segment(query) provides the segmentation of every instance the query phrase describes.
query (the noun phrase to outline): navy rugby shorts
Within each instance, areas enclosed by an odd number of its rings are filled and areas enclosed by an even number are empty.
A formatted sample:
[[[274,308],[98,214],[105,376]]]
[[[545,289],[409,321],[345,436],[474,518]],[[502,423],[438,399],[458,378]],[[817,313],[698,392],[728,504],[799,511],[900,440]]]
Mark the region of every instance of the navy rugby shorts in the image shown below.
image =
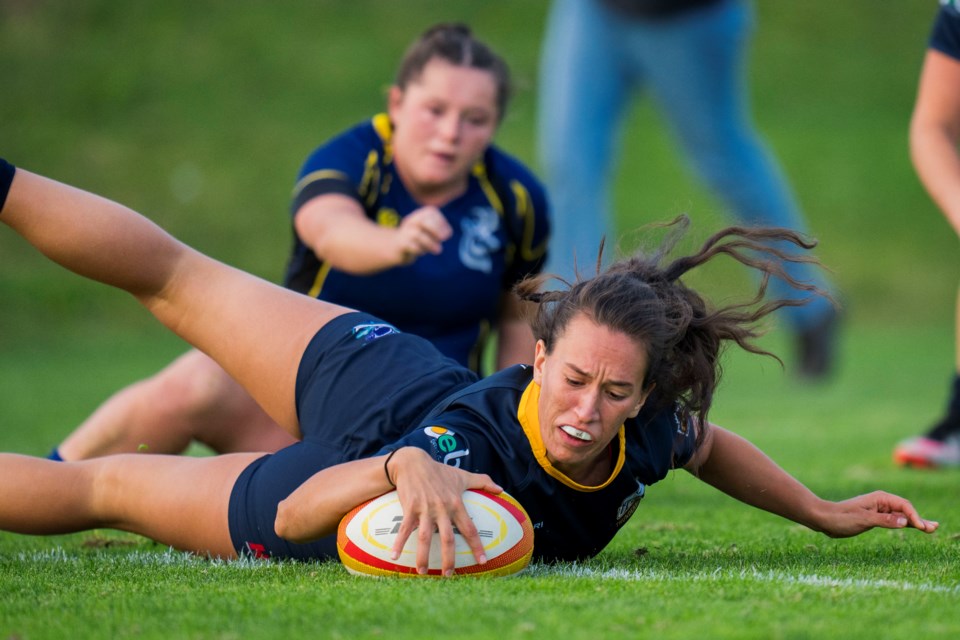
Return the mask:
[[[301,360],[296,381],[296,402],[303,440],[280,451],[257,459],[241,473],[231,493],[228,516],[231,538],[238,553],[264,557],[308,559],[336,557],[335,535],[308,544],[296,544],[283,540],[273,532],[278,503],[319,470],[346,461],[368,457],[416,427],[433,406],[449,394],[477,381],[476,374],[439,353],[428,340],[401,332],[371,315],[354,312],[336,318],[319,330],[309,344]]]

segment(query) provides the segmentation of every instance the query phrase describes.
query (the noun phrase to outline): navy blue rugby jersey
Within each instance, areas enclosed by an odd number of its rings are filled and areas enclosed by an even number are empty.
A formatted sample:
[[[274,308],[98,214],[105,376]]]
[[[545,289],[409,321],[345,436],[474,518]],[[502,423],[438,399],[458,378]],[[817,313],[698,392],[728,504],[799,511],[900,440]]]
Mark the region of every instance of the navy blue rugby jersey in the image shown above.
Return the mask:
[[[956,59],[960,60],[960,3],[955,0],[940,0],[941,7],[937,15],[929,43],[929,47]]]
[[[656,412],[648,402],[635,419],[627,420],[611,447],[617,463],[609,479],[600,486],[581,486],[550,465],[540,436],[538,410],[539,386],[532,382],[532,366],[517,365],[495,374],[448,397],[436,407],[419,427],[379,453],[409,445],[425,449],[438,461],[471,471],[487,473],[524,506],[531,518],[535,534],[534,558],[545,562],[587,559],[599,553],[633,514],[646,491],[646,487],[664,478],[671,469],[679,468],[689,460],[695,450],[695,431],[689,421],[682,421],[674,410]]]
[[[404,331],[427,338],[444,354],[479,372],[479,357],[492,324],[496,321],[501,295],[525,276],[541,272],[549,231],[548,203],[541,183],[519,161],[491,146],[472,172],[466,192],[440,208],[454,230],[439,256],[424,255],[409,265],[393,268],[374,275],[358,276],[335,270],[318,258],[294,233],[294,243],[285,278],[286,287],[321,299],[374,314]],[[311,154],[300,171],[291,206],[292,216],[311,198],[334,192],[358,199],[371,219],[384,226],[397,226],[402,218],[422,206],[409,194],[392,163],[392,128],[387,114],[380,114],[325,143]]]

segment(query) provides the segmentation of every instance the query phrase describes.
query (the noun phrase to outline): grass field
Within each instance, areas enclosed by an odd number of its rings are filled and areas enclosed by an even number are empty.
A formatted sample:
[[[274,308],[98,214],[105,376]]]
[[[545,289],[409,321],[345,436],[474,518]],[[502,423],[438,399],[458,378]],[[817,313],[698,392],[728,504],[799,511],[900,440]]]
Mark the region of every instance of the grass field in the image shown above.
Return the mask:
[[[399,582],[352,579],[337,564],[223,563],[190,558],[131,535],[102,531],[41,539],[0,533],[0,636],[8,638],[110,637],[531,637],[884,638],[960,637],[960,471],[926,473],[895,469],[888,458],[893,442],[926,426],[941,410],[953,361],[952,315],[956,291],[956,238],[917,184],[906,154],[906,128],[934,0],[760,2],[751,71],[756,118],[788,173],[843,295],[846,314],[840,371],[827,385],[800,385],[773,362],[730,352],[713,419],[750,438],[820,495],[836,499],[879,488],[909,496],[926,516],[943,522],[935,536],[881,530],[837,542],[736,503],[680,472],[652,488],[632,521],[599,558],[575,567],[533,567],[525,576],[499,581]],[[518,96],[498,138],[504,147],[534,164],[536,65],[546,3],[454,0],[275,2],[31,2],[0,0],[0,154],[17,163],[130,204],[207,253],[271,279],[279,278],[289,242],[287,199],[299,162],[321,140],[380,108],[398,56],[415,34],[437,19],[466,19],[509,58],[518,80]],[[164,365],[183,349],[125,295],[82,281],[47,263],[8,232],[0,234],[0,449],[42,455],[111,391]],[[630,120],[615,190],[624,229],[689,211],[701,236],[723,223],[719,205],[687,174],[654,108],[644,102]],[[727,266],[694,282],[724,297],[748,284],[741,270]],[[789,344],[774,330],[767,342],[789,360]]]

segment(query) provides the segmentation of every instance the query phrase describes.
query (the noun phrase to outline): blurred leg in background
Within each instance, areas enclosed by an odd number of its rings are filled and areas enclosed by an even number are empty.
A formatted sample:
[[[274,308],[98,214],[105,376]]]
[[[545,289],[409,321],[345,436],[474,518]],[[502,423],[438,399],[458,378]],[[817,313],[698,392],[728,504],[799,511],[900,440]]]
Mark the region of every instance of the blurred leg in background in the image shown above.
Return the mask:
[[[574,256],[581,272],[592,268],[601,236],[606,235],[608,246],[615,246],[618,237],[609,201],[611,173],[624,114],[633,96],[643,90],[651,91],[694,171],[716,193],[739,224],[788,227],[805,233],[806,223],[780,169],[753,126],[746,100],[745,55],[753,25],[751,5],[740,0],[694,0],[667,2],[652,0],[555,0],[549,16],[541,69],[539,153],[554,207],[555,219],[548,271],[571,276]],[[832,372],[836,349],[837,313],[828,299],[816,297],[807,305],[783,309],[782,314],[796,339],[798,375],[808,379],[820,379]],[[831,295],[834,288],[817,269],[805,264],[787,264],[788,273],[797,280],[812,283]],[[779,279],[770,285],[774,297],[808,298]]]
[[[921,73],[917,96],[910,124],[910,151],[913,164],[922,183],[956,233],[960,236],[960,103],[960,8],[952,4],[943,3],[936,15]],[[955,323],[956,368],[945,415],[923,435],[900,442],[894,449],[894,461],[898,464],[923,468],[960,466],[960,293],[958,296]]]

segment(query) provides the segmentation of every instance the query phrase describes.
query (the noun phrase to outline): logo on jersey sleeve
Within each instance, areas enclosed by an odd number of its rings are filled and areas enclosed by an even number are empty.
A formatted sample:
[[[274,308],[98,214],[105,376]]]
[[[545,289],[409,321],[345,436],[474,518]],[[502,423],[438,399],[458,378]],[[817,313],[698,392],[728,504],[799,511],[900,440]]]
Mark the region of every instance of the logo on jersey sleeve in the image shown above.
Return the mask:
[[[645,485],[640,480],[635,478],[637,485],[637,489],[624,499],[617,511],[616,518],[616,523],[617,527],[621,527],[634,513],[645,494]]]
[[[432,440],[434,458],[442,463],[459,468],[462,458],[469,455],[469,449],[464,439],[451,430],[440,426],[431,426],[423,429],[423,433]]]
[[[496,233],[500,227],[500,216],[490,207],[474,207],[461,223],[462,236],[459,247],[459,255],[462,262],[468,268],[485,273],[491,273],[493,264],[492,255],[501,248],[502,244]]]
[[[376,221],[378,225],[391,228],[395,228],[399,226],[401,217],[396,210],[391,208],[380,208],[376,215]]]
[[[400,331],[392,325],[385,323],[365,323],[353,327],[352,332],[354,338],[366,342],[370,342],[388,335],[401,333]]]
[[[672,418],[678,435],[685,436],[688,432],[689,424],[687,419],[682,419],[680,407],[677,407],[673,413]]]

